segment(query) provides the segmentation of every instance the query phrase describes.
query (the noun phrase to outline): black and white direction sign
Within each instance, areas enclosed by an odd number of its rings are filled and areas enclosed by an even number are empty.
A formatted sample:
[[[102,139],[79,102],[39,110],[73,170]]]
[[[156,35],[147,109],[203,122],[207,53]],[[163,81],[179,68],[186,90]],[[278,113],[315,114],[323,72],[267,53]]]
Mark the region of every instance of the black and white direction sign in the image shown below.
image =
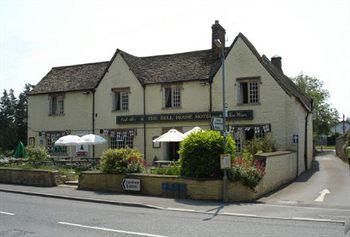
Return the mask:
[[[141,191],[141,186],[140,179],[134,179],[128,178],[124,178],[122,181],[122,186],[123,190],[128,191]]]
[[[212,129],[214,130],[223,131],[224,129],[223,122],[223,118],[221,117],[212,117],[211,124],[212,122]]]

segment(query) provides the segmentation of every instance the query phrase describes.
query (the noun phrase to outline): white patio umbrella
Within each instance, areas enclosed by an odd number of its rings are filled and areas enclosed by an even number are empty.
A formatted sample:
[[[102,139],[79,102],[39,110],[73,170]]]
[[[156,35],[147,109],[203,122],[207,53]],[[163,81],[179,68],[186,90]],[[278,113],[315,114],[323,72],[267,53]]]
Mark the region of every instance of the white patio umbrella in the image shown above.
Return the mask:
[[[180,132],[175,129],[171,129],[166,133],[153,140],[153,142],[180,142],[185,138],[184,134]]]
[[[81,137],[80,145],[93,145],[94,148],[94,145],[103,144],[107,142],[107,140],[100,136],[95,134],[89,134]],[[93,165],[92,163],[94,169],[95,167],[95,157],[92,157]]]
[[[65,135],[67,136],[60,137],[55,143],[56,146],[71,146],[75,145],[80,144],[81,140],[82,139],[78,136],[74,135]]]
[[[108,141],[101,136],[93,134],[87,134],[89,135],[85,135],[81,137],[81,139],[80,144],[87,145],[94,145],[103,144],[107,142]]]
[[[186,137],[193,133],[200,132],[204,131],[204,130],[197,126],[198,127],[195,127],[188,131],[184,133],[185,137]]]
[[[62,137],[61,137],[55,142],[55,146],[75,146],[81,143],[81,138],[79,136],[75,135],[67,135]],[[71,148],[71,152],[73,156],[73,151]],[[71,160],[72,162],[72,158],[71,156]],[[72,167],[71,168],[72,170]]]

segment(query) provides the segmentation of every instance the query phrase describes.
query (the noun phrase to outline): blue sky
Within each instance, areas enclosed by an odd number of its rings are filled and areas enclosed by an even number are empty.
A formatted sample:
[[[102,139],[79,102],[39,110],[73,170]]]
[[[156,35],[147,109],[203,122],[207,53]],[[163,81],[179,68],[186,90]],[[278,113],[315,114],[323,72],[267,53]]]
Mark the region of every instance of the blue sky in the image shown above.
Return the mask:
[[[228,43],[231,43],[236,35],[241,31],[254,44],[260,54],[265,54],[269,57],[276,55],[282,56],[284,71],[290,78],[302,73],[322,79],[330,92],[332,105],[350,118],[350,105],[349,101],[350,83],[349,69],[350,65],[350,0],[344,0],[287,0],[283,1],[263,0],[217,0],[213,1],[203,0],[179,0],[175,1],[153,0],[146,1],[138,0],[119,1],[99,0],[0,0],[0,90],[12,88],[19,94],[25,83],[35,84],[54,66],[58,66],[109,60],[117,47],[137,56],[164,54],[210,48],[211,42],[211,26],[217,18],[227,31]]]

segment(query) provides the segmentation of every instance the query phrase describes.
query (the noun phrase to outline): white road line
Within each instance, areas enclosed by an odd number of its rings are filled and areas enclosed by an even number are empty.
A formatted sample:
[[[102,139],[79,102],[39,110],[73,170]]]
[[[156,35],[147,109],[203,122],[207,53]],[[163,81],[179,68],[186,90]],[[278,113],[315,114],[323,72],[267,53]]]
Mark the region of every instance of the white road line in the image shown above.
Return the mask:
[[[190,209],[175,208],[167,207],[166,209],[168,210],[177,211],[189,212],[193,212],[196,210]]]
[[[321,191],[320,194],[314,201],[319,202],[323,202],[326,195],[326,194],[330,194],[330,191],[327,189],[325,189]]]
[[[304,206],[288,205],[270,204],[253,204],[256,205],[268,206],[275,207],[287,208],[302,209],[320,210],[333,211],[350,212],[350,209],[336,208],[320,207]]]
[[[106,231],[111,232],[122,233],[126,234],[142,236],[155,237],[166,237],[166,236],[150,234],[146,233],[135,232],[129,231],[119,230],[107,228],[99,227],[89,226],[77,224],[65,222],[57,222],[60,224],[65,225],[78,227],[91,229],[98,230]]]
[[[7,212],[0,211],[0,214],[9,215],[14,216],[16,214]]]

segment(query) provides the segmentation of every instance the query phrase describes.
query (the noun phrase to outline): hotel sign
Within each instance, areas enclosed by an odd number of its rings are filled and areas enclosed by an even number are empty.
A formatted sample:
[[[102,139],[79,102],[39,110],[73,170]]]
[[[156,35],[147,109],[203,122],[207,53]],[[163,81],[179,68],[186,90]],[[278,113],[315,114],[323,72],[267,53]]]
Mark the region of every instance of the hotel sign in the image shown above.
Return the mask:
[[[116,120],[116,124],[137,123],[141,123],[145,122],[149,123],[154,122],[159,122],[190,121],[194,121],[211,120],[212,117],[217,117],[222,116],[222,112],[195,112],[193,113],[178,113],[164,114],[140,115],[118,116],[117,115]],[[235,111],[229,111],[227,119],[243,120],[249,120],[253,119],[253,110],[237,110]]]

